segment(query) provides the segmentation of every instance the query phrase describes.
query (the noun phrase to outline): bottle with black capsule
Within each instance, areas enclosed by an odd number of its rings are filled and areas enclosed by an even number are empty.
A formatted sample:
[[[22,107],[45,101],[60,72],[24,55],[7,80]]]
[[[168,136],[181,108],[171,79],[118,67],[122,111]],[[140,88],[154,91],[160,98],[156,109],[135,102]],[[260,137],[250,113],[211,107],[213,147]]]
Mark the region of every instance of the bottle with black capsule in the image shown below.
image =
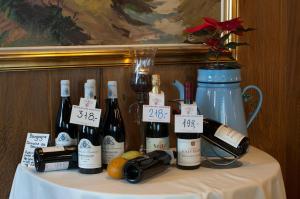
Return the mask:
[[[147,122],[145,126],[146,146],[146,153],[153,152],[151,151],[158,150],[168,150],[169,148],[169,127],[168,123],[151,122]],[[161,94],[162,92],[160,88],[160,75],[156,74],[152,74],[152,89],[151,93],[154,94]]]
[[[125,129],[123,120],[120,109],[118,104],[117,83],[116,81],[108,81],[108,97],[106,100],[106,110],[104,118],[104,123],[102,131],[103,135],[103,143],[102,147],[103,155],[103,164],[105,168],[109,162],[114,158],[124,153],[125,147]]]
[[[34,152],[34,157],[35,167],[38,172],[42,172],[60,170],[64,170],[68,169],[77,168],[78,166],[78,161],[77,146],[63,146],[65,147],[53,146],[55,147],[36,148]]]
[[[201,161],[200,137],[200,134],[196,133],[176,133],[177,137],[177,159],[176,164],[177,168],[186,170],[190,170],[199,168]],[[193,90],[192,85],[189,81],[184,84],[185,93],[184,91],[184,104],[193,104]]]
[[[78,135],[79,140],[78,149],[78,163],[79,171],[80,173],[89,174],[94,174],[102,172],[102,164],[101,149],[101,145],[102,141],[100,133],[99,128],[88,126],[81,126],[79,132],[79,137]],[[95,94],[94,93],[94,89],[92,85],[93,84],[86,83],[85,82],[84,89],[85,98],[94,98]]]
[[[66,146],[77,145],[77,134],[75,125],[70,123],[70,119],[72,107],[71,103],[70,94],[70,81],[68,80],[62,80],[60,81],[61,89],[61,97],[60,104],[56,119],[55,132],[55,145],[58,146]]]
[[[200,136],[212,144],[217,146],[224,150],[235,157],[238,158],[245,154],[247,152],[249,145],[249,138],[245,136],[241,133],[233,129],[228,126],[214,120],[206,118],[203,121],[203,132]]]

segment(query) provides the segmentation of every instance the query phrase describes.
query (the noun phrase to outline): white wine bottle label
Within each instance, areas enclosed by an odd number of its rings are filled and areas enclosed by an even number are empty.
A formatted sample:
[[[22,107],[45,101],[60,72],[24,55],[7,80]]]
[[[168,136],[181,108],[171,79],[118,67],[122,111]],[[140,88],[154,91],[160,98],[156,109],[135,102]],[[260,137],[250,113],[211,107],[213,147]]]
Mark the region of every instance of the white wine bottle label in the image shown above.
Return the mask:
[[[81,139],[78,145],[78,165],[80,168],[89,169],[100,168],[102,164],[101,159],[101,146],[95,146],[87,139]]]
[[[63,162],[47,163],[45,165],[45,170],[43,171],[47,172],[45,171],[50,171],[63,170],[68,169],[69,165],[69,164],[68,160],[67,162]]]
[[[77,139],[72,139],[67,132],[60,132],[55,140],[55,145],[58,146],[66,146],[77,145]]]
[[[229,127],[225,125],[221,125],[217,130],[214,135],[216,137],[220,139],[234,147],[237,148],[241,141],[245,136]]]
[[[67,80],[62,80],[61,83],[61,97],[69,97],[70,95],[70,90],[69,81]]]
[[[158,150],[168,150],[169,148],[169,137],[165,137],[157,138],[146,137],[146,153],[153,152],[151,151]]]
[[[118,98],[117,91],[117,82],[115,81],[108,81],[108,98],[110,99],[114,99]]]
[[[42,150],[44,153],[47,152],[51,152],[64,151],[64,147],[62,146],[57,146],[53,147],[46,147],[42,148]]]
[[[178,165],[185,166],[196,166],[200,164],[201,160],[201,159],[200,138],[194,139],[179,139],[178,137],[177,142],[177,159]]]
[[[103,162],[104,164],[108,164],[112,159],[123,154],[124,152],[124,142],[118,142],[113,138],[115,137],[109,136],[105,136],[103,140]]]

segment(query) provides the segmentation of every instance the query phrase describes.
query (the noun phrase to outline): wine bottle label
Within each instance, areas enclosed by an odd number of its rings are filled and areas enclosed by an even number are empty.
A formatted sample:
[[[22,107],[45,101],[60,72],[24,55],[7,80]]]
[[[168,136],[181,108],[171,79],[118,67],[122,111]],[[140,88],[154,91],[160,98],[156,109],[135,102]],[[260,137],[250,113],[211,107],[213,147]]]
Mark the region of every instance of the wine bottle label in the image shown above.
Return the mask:
[[[66,146],[77,145],[77,139],[72,139],[68,133],[66,132],[60,132],[55,140],[55,145],[58,146]]]
[[[105,136],[103,140],[103,162],[104,164],[108,164],[112,159],[123,154],[124,152],[124,142],[118,142],[113,138],[115,137],[109,136]]]
[[[168,150],[169,148],[169,137],[165,137],[157,138],[146,137],[146,151],[147,153],[151,152],[155,150]]]
[[[78,166],[81,168],[89,169],[100,168],[102,164],[101,159],[101,146],[95,146],[87,139],[81,139],[78,145]]]
[[[221,125],[217,130],[214,135],[216,137],[220,139],[234,147],[237,148],[241,141],[245,136],[229,127],[225,125]]]
[[[56,146],[52,147],[46,147],[42,148],[42,150],[44,153],[47,152],[51,152],[64,151],[64,147],[62,146]]]
[[[194,139],[179,139],[178,137],[177,142],[177,161],[178,165],[185,166],[196,166],[200,164],[201,160],[200,142],[200,138]]]
[[[108,97],[109,99],[113,99],[118,98],[117,91],[117,82],[115,81],[109,81],[108,84]]]
[[[63,170],[68,169],[69,165],[69,163],[67,160],[66,162],[62,162],[46,163],[45,166],[45,170],[43,171],[47,172],[45,171],[50,171]]]
[[[61,87],[61,97],[69,97],[70,95],[70,90],[69,85],[65,84],[62,84]]]

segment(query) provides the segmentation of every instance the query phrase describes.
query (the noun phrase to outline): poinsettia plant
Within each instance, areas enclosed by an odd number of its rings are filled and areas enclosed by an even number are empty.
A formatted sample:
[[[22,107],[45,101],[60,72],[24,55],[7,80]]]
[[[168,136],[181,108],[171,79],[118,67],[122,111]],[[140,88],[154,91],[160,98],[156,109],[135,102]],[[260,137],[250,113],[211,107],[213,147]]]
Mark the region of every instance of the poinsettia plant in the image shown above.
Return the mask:
[[[249,44],[245,42],[240,42],[230,41],[230,36],[235,35],[242,36],[244,32],[255,30],[252,28],[246,28],[242,25],[243,21],[239,18],[236,18],[229,20],[221,22],[214,19],[205,17],[204,19],[204,23],[200,25],[193,27],[185,29],[185,32],[193,36],[192,39],[188,39],[184,42],[195,44],[201,43],[202,44],[206,44],[210,49],[210,55],[215,55],[217,62],[220,55],[226,51],[230,49],[236,49],[238,46],[247,45]],[[201,38],[199,39],[196,38]]]

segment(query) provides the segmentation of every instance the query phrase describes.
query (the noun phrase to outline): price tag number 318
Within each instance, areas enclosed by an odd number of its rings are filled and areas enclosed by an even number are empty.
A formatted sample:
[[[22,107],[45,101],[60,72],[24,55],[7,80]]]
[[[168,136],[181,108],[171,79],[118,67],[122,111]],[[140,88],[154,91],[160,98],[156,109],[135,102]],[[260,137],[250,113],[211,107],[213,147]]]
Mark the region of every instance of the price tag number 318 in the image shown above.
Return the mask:
[[[80,118],[84,118],[86,120],[94,121],[99,118],[96,118],[94,113],[92,112],[85,111],[81,110],[78,110],[77,118],[82,119]]]

